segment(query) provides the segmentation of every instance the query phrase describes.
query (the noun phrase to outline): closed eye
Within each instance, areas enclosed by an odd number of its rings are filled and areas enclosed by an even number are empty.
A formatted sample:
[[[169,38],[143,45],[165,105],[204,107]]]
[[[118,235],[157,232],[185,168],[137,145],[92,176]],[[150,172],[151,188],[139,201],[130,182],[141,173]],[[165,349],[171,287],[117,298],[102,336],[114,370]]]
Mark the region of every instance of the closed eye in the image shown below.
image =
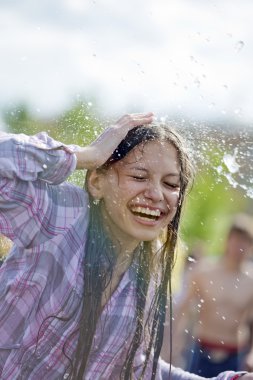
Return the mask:
[[[146,177],[138,176],[129,176],[132,178],[139,181],[144,181],[148,179]]]
[[[163,183],[168,187],[175,189],[179,188],[181,186],[178,184],[171,183],[165,182]]]

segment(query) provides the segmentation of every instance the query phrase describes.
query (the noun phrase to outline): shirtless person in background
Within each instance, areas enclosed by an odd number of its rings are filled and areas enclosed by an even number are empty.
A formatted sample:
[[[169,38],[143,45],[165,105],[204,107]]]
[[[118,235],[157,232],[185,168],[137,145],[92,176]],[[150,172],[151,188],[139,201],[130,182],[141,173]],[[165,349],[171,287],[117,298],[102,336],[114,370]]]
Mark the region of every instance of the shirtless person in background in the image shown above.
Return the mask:
[[[187,332],[187,318],[192,318],[192,307],[195,311],[195,316],[193,336],[194,340],[194,353],[186,366],[188,371],[207,377],[212,377],[227,369],[236,370],[240,369],[253,370],[253,346],[250,335],[250,327],[253,320],[253,278],[247,274],[247,258],[253,247],[253,219],[247,215],[240,214],[235,217],[229,231],[223,256],[216,262],[206,264],[206,260],[197,264],[189,277],[189,282],[186,288],[185,295],[175,307],[173,327],[174,341],[181,330]],[[167,327],[165,327],[163,358],[168,361],[169,352],[165,349],[168,338]]]

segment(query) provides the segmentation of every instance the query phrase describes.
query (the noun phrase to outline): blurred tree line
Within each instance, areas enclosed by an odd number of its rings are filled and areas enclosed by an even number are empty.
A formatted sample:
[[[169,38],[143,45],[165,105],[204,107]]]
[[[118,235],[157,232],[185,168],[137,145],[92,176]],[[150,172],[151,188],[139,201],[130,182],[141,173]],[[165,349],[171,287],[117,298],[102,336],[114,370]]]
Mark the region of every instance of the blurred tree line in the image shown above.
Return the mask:
[[[222,151],[213,147],[208,150],[208,144],[202,145],[193,141],[193,146],[197,144],[200,152],[200,157],[205,157],[204,163],[199,159],[194,163],[197,168],[197,172],[194,185],[189,194],[185,207],[183,215],[183,221],[181,229],[181,237],[190,251],[196,241],[205,241],[207,249],[207,254],[218,254],[222,249],[221,245],[224,239],[230,215],[237,212],[246,211],[248,207],[249,198],[245,196],[242,192],[230,185],[225,177],[218,174],[216,169],[217,165],[222,161]],[[41,131],[45,131],[54,138],[67,144],[87,145],[98,136],[103,128],[103,123],[99,118],[97,113],[91,104],[80,101],[57,118],[47,121],[38,119],[33,117],[25,106],[19,106],[10,110],[6,110],[3,114],[3,118],[9,132],[18,133],[23,133],[31,135]],[[80,186],[83,186],[84,180],[84,174],[79,171],[73,174],[69,180]]]

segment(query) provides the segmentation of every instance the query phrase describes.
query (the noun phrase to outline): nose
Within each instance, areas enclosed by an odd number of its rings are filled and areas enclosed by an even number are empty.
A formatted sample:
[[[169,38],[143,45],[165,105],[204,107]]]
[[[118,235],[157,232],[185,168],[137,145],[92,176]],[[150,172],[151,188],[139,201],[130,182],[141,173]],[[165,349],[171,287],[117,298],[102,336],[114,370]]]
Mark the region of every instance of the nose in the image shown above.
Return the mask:
[[[161,185],[157,183],[150,182],[147,184],[147,188],[145,189],[144,196],[149,199],[153,201],[154,202],[158,202],[164,199],[163,191],[162,190]]]

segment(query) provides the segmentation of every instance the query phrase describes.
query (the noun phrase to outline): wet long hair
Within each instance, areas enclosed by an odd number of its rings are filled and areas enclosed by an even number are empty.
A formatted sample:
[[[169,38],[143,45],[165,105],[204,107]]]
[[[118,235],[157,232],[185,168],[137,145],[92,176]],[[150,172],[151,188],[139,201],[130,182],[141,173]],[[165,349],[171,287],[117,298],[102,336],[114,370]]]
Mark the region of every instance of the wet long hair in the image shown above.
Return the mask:
[[[169,295],[170,316],[171,314],[171,274],[174,261],[174,256],[182,207],[188,185],[192,177],[192,170],[189,158],[182,139],[173,129],[167,126],[151,124],[147,126],[140,126],[130,130],[125,138],[115,150],[107,161],[99,170],[106,170],[116,162],[122,159],[134,148],[149,141],[169,142],[176,149],[180,170],[180,190],[177,211],[164,234],[164,240],[159,252],[154,252],[154,244],[150,242],[143,242],[137,247],[136,302],[136,322],[132,340],[121,371],[121,379],[130,380],[133,376],[133,366],[135,355],[141,344],[146,326],[149,326],[149,337],[145,353],[145,360],[139,380],[143,379],[148,364],[152,357],[152,369],[151,380],[155,380],[158,360],[162,345],[167,299]],[[101,212],[101,204],[97,205],[89,194],[90,217],[89,221],[87,242],[85,247],[84,280],[84,292],[78,343],[75,358],[73,364],[72,378],[76,380],[83,379],[88,362],[96,329],[97,323],[102,311],[101,301],[103,293],[110,283],[116,263],[115,247],[103,224]],[[151,275],[151,271],[154,255],[158,260],[159,281],[156,285],[155,294],[148,312],[148,324],[145,320],[144,314]],[[86,177],[86,190],[89,176],[89,171]]]

